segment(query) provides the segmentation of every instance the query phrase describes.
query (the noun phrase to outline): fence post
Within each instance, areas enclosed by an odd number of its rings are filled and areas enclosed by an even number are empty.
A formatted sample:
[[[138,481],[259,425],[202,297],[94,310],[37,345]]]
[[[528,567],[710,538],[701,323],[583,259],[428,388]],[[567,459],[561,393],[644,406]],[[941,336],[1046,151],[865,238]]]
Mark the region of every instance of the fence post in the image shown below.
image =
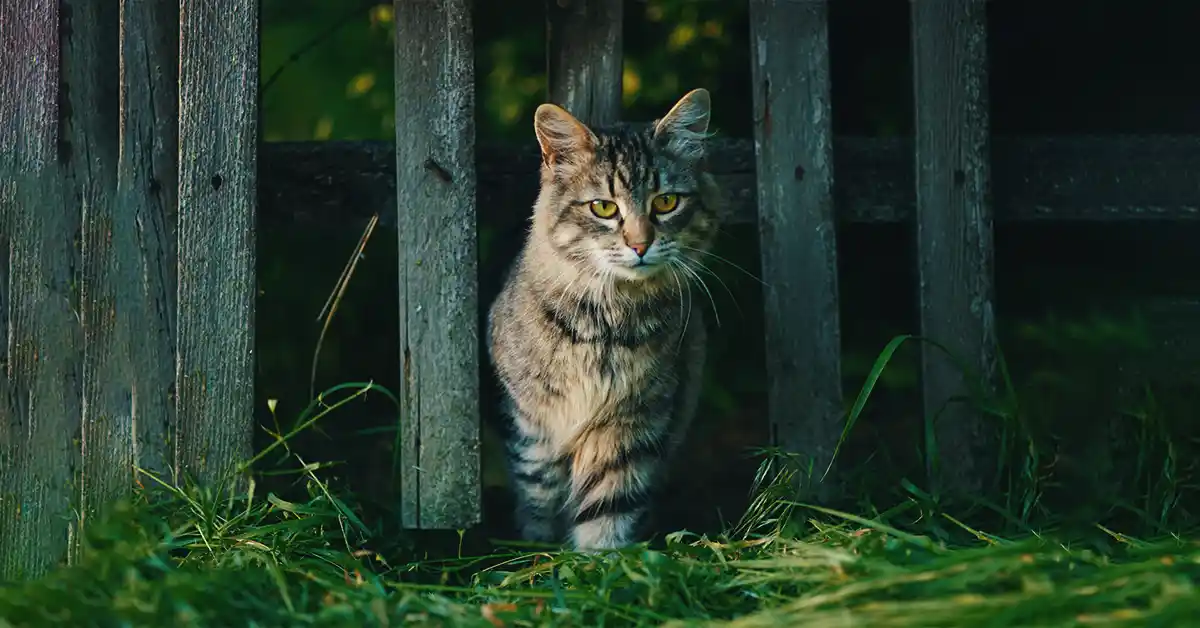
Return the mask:
[[[119,60],[105,56],[102,70],[105,107],[103,115],[89,114],[105,143],[104,157],[115,172],[106,172],[104,197],[83,205],[81,307],[84,336],[81,514],[85,521],[99,506],[131,490],[135,466],[162,473],[169,470],[173,419],[175,286],[175,228],[178,36],[178,4],[123,0],[119,3],[93,3],[112,12],[103,16],[107,31],[120,33]],[[75,112],[96,110],[87,92],[71,89]],[[71,143],[90,141],[78,135]]]
[[[10,0],[0,4],[0,118],[0,220],[8,244],[0,253],[8,257],[6,303],[0,304],[0,316],[8,316],[4,393],[0,398],[0,579],[39,576],[67,556],[72,526],[68,518],[77,504],[78,437],[80,424],[79,373],[80,360],[79,321],[75,307],[74,280],[77,252],[72,237],[80,227],[78,207],[71,203],[61,156],[70,155],[60,123],[60,109],[60,3],[56,0]],[[95,25],[77,23],[75,28],[88,29]]]
[[[253,422],[254,371],[255,263],[257,180],[259,54],[258,0],[180,0],[178,239],[177,439],[176,466],[205,484],[220,481],[250,454]]]
[[[126,288],[122,294],[127,324],[138,332],[125,339],[137,416],[132,459],[135,464],[156,472],[168,471],[174,466],[176,349],[177,311],[177,226],[179,99],[179,5],[174,2],[122,0],[121,63],[122,100],[120,104],[122,150],[118,164],[117,195],[122,210],[117,215],[126,233],[117,254]]]
[[[481,512],[479,381],[473,33],[469,0],[394,0],[396,36],[395,57],[396,181],[400,292],[401,426],[400,475],[403,525],[410,528],[461,529],[478,523]]]
[[[547,75],[550,101],[560,105],[586,124],[606,125],[620,120],[623,68],[623,0],[547,0]]]
[[[79,508],[81,526],[102,505],[132,486],[135,443],[134,425],[140,420],[127,350],[134,345],[134,334],[150,333],[146,326],[131,319],[130,290],[141,274],[126,254],[139,250],[134,220],[126,220],[125,207],[115,196],[119,152],[119,54],[117,38],[121,5],[111,2],[79,4],[70,17],[71,27],[63,41],[67,89],[62,96],[68,103],[64,132],[73,193],[81,203],[79,313],[83,336]]]
[[[943,488],[974,493],[982,488],[988,444],[984,419],[970,404],[955,399],[992,382],[996,359],[993,302],[993,251],[992,212],[988,196],[990,181],[986,51],[986,0],[923,0],[911,4],[916,142],[917,237],[922,335],[941,344],[973,372],[964,374],[943,352],[927,344],[922,347],[923,410],[928,420],[936,420],[936,451],[927,451],[932,480]]]
[[[814,475],[801,481],[820,500],[830,495],[829,482],[820,482],[837,444],[843,415],[840,364],[840,329],[836,239],[833,200],[833,164],[828,42],[828,2],[824,0],[751,0],[750,9],[758,212],[764,293],[769,416],[773,442],[788,451],[801,454]]]

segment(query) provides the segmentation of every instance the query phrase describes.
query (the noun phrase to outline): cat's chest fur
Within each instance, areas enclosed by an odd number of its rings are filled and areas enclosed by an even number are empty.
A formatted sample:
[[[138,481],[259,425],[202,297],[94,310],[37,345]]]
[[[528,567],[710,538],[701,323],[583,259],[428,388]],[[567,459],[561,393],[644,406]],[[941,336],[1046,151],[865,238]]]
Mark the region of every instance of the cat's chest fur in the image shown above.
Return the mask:
[[[522,289],[518,282],[502,295],[492,313],[490,345],[494,362],[517,416],[537,422],[541,432],[562,443],[586,423],[606,417],[639,414],[643,400],[669,395],[676,385],[678,360],[687,326],[704,324],[699,320],[689,320],[690,310],[679,304],[687,302],[678,295],[669,298],[622,299],[618,294],[606,303],[593,298],[561,299],[550,293]]]

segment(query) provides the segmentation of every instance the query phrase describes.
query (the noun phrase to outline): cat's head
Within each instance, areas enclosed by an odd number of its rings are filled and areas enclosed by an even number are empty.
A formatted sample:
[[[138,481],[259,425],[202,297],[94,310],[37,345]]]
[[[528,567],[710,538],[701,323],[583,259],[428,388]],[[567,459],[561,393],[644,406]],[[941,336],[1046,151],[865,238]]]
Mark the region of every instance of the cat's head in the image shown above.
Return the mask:
[[[716,228],[716,189],[704,166],[711,106],[708,90],[696,89],[682,97],[663,118],[646,125],[618,125],[608,128],[589,128],[559,106],[544,103],[536,110],[534,126],[542,154],[541,191],[535,209],[534,226],[560,261],[571,264],[582,274],[596,278],[635,281],[685,276],[711,244]],[[674,267],[679,273],[664,272]]]

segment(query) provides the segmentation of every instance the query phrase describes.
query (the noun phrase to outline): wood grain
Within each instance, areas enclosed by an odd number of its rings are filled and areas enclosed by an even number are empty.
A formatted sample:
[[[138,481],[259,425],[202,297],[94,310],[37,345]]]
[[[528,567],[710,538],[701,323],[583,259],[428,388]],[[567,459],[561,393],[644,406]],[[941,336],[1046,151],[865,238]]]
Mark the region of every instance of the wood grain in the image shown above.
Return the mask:
[[[621,112],[623,64],[623,0],[547,0],[547,76],[550,101],[560,105],[586,124],[606,125],[619,121]]]
[[[124,226],[113,219],[120,207],[115,196],[118,152],[118,57],[119,5],[115,3],[80,3],[72,7],[70,26],[63,40],[66,112],[64,133],[71,192],[81,213],[79,284],[79,312],[83,335],[81,450],[79,517],[84,525],[102,504],[131,487],[133,438],[128,359],[121,349],[133,331],[126,323],[124,305],[118,297],[133,276],[122,276],[117,257]]]
[[[996,361],[993,274],[993,249],[986,59],[986,8],[984,0],[937,0],[911,3],[916,136],[915,169],[921,334],[941,344],[970,370],[966,372],[942,352],[927,345],[922,346],[922,378],[926,420],[936,420],[936,451],[926,451],[934,482],[944,490],[976,494],[983,487],[984,476],[991,467],[986,457],[991,442],[985,419],[971,404],[954,399],[971,394],[978,385],[989,386],[995,373]]]
[[[473,43],[469,0],[396,1],[394,6],[398,34],[395,50],[396,145],[395,168],[400,287],[401,430],[400,475],[403,525],[412,528],[463,529],[480,521],[480,444],[476,205]]]
[[[134,238],[122,241],[123,276],[129,281],[129,291],[121,294],[127,301],[129,326],[140,333],[130,337],[127,347],[132,374],[134,411],[134,462],[149,471],[164,472],[172,470],[176,409],[174,400],[177,320],[177,268],[179,84],[179,4],[149,0],[122,0],[122,46],[121,159],[118,165],[118,193],[121,223]]]
[[[0,101],[0,119],[5,120],[0,136],[0,181],[4,181],[2,220],[7,241],[3,254],[8,257],[6,307],[0,308],[0,316],[7,316],[7,358],[0,409],[0,578],[25,578],[39,576],[67,558],[72,522],[66,517],[77,506],[81,341],[73,274],[78,265],[78,252],[70,235],[78,232],[80,217],[58,157],[70,155],[61,135],[59,98],[60,74],[60,3],[56,0],[9,0],[0,6]]]
[[[181,0],[179,130],[177,399],[178,433],[176,457],[178,468],[207,484],[221,479],[250,454],[254,389],[254,345],[258,114],[258,3],[254,0]]]
[[[170,425],[174,411],[171,394],[174,382],[174,209],[177,118],[178,6],[172,3],[124,0],[119,4],[91,3],[88,11],[104,6],[103,28],[97,30],[105,47],[103,65],[92,74],[104,80],[86,93],[72,90],[76,111],[103,101],[104,111],[76,141],[89,143],[89,155],[104,155],[102,194],[84,191],[81,308],[85,345],[82,457],[82,514],[85,521],[112,499],[127,494],[135,482],[135,466],[161,473],[170,471]],[[85,181],[98,179],[90,173]]]
[[[841,346],[833,185],[834,166],[830,92],[827,1],[751,0],[750,13],[756,144],[758,218],[764,290],[764,324],[768,385],[768,408],[774,444],[801,456],[802,464],[812,466],[815,475],[802,481],[802,490],[822,501],[830,495],[833,481],[821,481],[837,444],[843,417],[840,358]]]

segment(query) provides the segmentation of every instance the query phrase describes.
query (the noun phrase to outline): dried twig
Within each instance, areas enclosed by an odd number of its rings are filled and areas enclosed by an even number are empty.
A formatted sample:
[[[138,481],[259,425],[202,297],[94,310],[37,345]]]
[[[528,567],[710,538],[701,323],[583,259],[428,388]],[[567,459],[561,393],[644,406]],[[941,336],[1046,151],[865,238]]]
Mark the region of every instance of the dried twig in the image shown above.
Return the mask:
[[[334,314],[347,288],[357,264],[363,253],[371,235],[379,220],[379,214],[377,213],[372,216],[352,254],[317,318],[318,323],[324,317],[324,323],[315,348],[310,373],[310,398],[315,397],[315,385],[316,373],[321,346]]]

